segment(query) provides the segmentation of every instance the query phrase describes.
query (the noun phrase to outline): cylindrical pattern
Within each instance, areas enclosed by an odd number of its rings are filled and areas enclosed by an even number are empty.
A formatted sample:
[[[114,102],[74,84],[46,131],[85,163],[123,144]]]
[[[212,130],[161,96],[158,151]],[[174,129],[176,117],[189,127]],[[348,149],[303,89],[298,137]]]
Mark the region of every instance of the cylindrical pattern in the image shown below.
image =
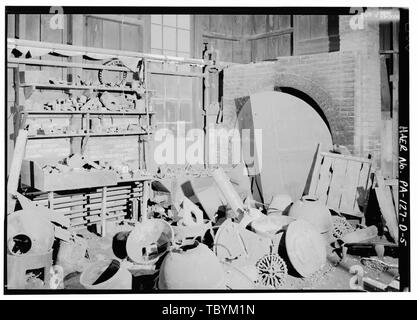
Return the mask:
[[[222,168],[217,168],[219,169],[214,170],[212,174],[219,188],[222,192],[228,203],[232,209],[237,215],[244,207],[243,202],[234,188],[232,184]]]

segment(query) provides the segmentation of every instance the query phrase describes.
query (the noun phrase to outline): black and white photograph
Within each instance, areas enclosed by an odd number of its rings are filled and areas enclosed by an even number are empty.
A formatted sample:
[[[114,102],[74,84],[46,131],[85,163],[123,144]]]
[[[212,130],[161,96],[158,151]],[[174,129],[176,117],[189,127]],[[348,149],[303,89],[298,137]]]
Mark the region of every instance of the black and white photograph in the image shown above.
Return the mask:
[[[214,7],[169,7],[5,6],[4,163],[4,293],[29,295],[58,294],[220,293],[343,292],[410,292],[409,143],[409,58],[408,35],[409,11],[406,7],[299,7]]]

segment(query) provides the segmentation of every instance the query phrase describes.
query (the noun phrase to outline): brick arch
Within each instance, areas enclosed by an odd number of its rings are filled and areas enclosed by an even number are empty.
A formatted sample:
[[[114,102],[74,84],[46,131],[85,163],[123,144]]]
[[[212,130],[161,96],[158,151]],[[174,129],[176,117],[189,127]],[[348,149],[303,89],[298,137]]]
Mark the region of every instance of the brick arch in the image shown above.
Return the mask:
[[[302,92],[311,98],[320,109],[325,117],[331,133],[333,143],[345,145],[349,146],[353,145],[353,137],[346,137],[346,129],[352,126],[352,123],[349,123],[348,119],[340,112],[338,105],[335,104],[329,93],[313,80],[296,74],[288,73],[277,73],[277,74],[265,76],[260,80],[249,84],[246,92],[247,96],[234,100],[238,111],[249,98],[250,95],[258,92],[278,90],[282,87],[295,89]]]
[[[274,90],[279,90],[280,87],[291,88],[300,91],[310,97],[315,102],[322,112],[325,117],[324,121],[327,121],[334,143],[338,144],[345,140],[343,137],[344,128],[349,125],[343,115],[339,113],[339,109],[333,102],[331,97],[327,91],[325,90],[318,84],[312,80],[295,74],[283,73],[275,75],[273,82],[274,84]]]

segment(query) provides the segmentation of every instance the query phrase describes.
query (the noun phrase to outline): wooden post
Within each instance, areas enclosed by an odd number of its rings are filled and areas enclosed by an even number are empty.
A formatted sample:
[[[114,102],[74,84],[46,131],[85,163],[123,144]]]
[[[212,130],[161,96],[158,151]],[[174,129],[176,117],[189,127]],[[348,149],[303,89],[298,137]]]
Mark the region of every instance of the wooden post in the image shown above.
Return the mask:
[[[146,134],[142,140],[143,148],[143,161],[144,166],[141,166],[139,160],[140,169],[148,169],[149,167],[149,156],[150,130],[150,117],[149,113],[150,109],[149,86],[149,82],[148,77],[151,73],[148,71],[149,65],[145,58],[143,61],[143,65],[144,71],[143,70],[144,77],[145,97],[146,119]],[[139,122],[139,127],[141,127],[140,120]],[[141,137],[138,138],[141,139]]]
[[[14,118],[13,127],[14,125],[14,146],[13,157],[10,165],[10,169],[7,184],[7,191],[8,195],[7,204],[8,214],[12,213],[15,209],[16,199],[13,195],[17,192],[22,160],[23,160],[26,147],[28,131],[26,130],[21,130],[20,113],[16,112]],[[18,66],[13,70],[14,74],[15,110],[19,112],[21,103],[20,98],[20,81],[21,73],[25,70],[24,66]],[[15,27],[16,29],[15,33],[17,37],[23,38],[25,37],[26,23],[25,15],[16,15]]]
[[[51,191],[49,192],[48,193],[48,205],[49,209],[54,210],[54,193],[55,192]]]
[[[84,45],[84,16],[79,14],[73,15],[68,15],[68,31],[67,38],[68,42],[74,45]],[[83,153],[82,146],[83,148],[83,142],[88,139],[84,139],[81,137],[71,137],[70,140],[70,154],[79,153]],[[74,83],[78,75],[82,78],[83,74],[83,70],[76,68],[69,68],[67,75],[67,81]],[[79,116],[75,116],[73,115],[70,120],[70,125],[74,126],[78,129],[81,129],[82,124],[83,120],[83,115]],[[82,63],[84,58],[75,56],[69,58],[70,62]],[[86,120],[87,129],[88,127],[88,120]]]
[[[107,186],[104,186],[102,190],[102,198],[101,217],[101,236],[104,237],[106,236],[106,222],[107,204]]]
[[[131,200],[132,212],[132,219],[135,223],[136,222],[139,220],[138,213],[139,207],[138,203],[138,199],[135,198]]]
[[[149,183],[148,181],[144,181],[143,184],[143,192],[141,202],[141,220],[145,220],[148,219],[147,207],[149,196]]]

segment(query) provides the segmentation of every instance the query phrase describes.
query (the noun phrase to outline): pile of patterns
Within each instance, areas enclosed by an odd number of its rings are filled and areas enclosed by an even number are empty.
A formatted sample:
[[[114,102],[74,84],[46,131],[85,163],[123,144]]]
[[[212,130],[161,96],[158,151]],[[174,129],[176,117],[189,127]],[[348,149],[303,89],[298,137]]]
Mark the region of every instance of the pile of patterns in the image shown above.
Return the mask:
[[[25,101],[25,105],[24,107],[25,111],[80,111],[85,112],[89,111],[104,112],[112,111],[113,112],[146,112],[144,100],[142,99],[138,99],[135,94],[128,94],[124,93],[119,95],[115,95],[106,91],[98,95],[81,95],[77,96],[73,95],[67,96],[50,101],[44,102],[44,98],[41,93],[34,93],[30,98]]]

